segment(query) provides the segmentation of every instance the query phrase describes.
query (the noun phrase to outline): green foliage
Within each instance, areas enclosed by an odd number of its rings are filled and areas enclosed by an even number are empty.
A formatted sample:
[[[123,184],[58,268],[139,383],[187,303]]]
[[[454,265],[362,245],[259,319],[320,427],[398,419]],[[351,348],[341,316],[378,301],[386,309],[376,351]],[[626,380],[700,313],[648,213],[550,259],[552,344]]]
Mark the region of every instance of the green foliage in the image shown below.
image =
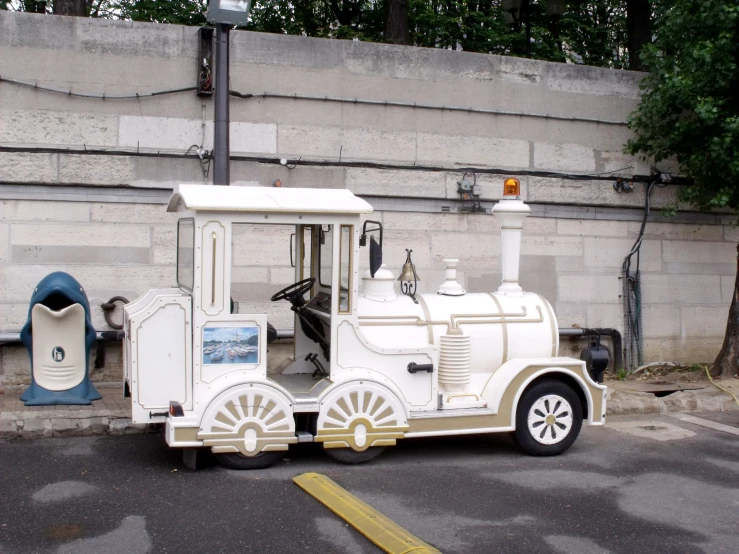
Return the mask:
[[[249,29],[257,31],[328,38],[351,39],[377,41],[381,40],[383,24],[383,0],[305,0],[298,2],[287,0],[258,0],[254,2]]]
[[[532,1],[530,11],[531,43],[527,49],[525,27],[516,28],[505,21],[501,0],[410,0],[409,23],[413,45],[513,56],[530,56],[536,59],[624,68],[628,60],[624,57],[626,36],[625,19],[625,4],[622,0],[572,1],[568,3],[567,10],[561,17],[546,14],[546,0]]]
[[[625,369],[622,368],[617,370],[616,374],[616,378],[621,381],[625,380],[627,376],[627,373]]]
[[[564,15],[552,16],[546,13],[546,0],[529,0],[528,20],[531,40],[527,42],[526,25],[513,26],[506,21],[502,0],[409,0],[409,43],[416,46],[513,56],[527,56],[535,59],[622,68],[629,64],[625,51],[626,33],[626,0],[568,0]],[[254,0],[248,29],[262,32],[379,42],[383,42],[384,20],[384,0]],[[88,0],[88,13],[94,17],[203,26],[208,0]],[[43,0],[0,0],[0,9],[7,8],[33,12],[34,5],[43,5]]]
[[[50,13],[52,8],[53,0],[25,0],[0,0],[0,10],[21,11],[37,13]]]
[[[723,207],[739,209],[739,47],[739,3],[735,0],[714,0],[703,2],[688,0],[664,0],[664,14],[656,23],[654,44],[648,46],[642,55],[651,71],[643,83],[643,95],[641,103],[629,120],[636,137],[627,144],[627,152],[653,157],[656,163],[674,156],[680,164],[681,171],[692,179],[693,184],[680,189],[679,200],[704,209]]]
[[[117,19],[198,26],[206,24],[205,15],[207,8],[207,0],[102,0],[100,4],[100,16]]]

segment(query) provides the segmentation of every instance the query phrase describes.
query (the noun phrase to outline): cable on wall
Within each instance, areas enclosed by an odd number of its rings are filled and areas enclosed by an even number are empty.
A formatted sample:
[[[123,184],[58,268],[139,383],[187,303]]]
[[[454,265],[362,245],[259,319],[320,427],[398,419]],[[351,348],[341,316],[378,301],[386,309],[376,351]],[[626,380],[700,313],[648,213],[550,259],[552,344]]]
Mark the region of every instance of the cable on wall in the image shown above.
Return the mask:
[[[494,115],[498,116],[521,117],[559,121],[594,123],[598,124],[626,126],[627,122],[623,121],[581,117],[575,116],[571,117],[548,114],[543,114],[476,108],[469,106],[447,106],[408,102],[335,97],[265,92],[257,93],[245,93],[232,90],[228,93],[234,97],[244,99],[277,99],[340,103],[386,107],[397,107]],[[197,91],[198,87],[188,87],[151,92],[119,95],[112,94],[84,93],[39,85],[35,82],[31,82],[0,76],[0,82],[5,82],[42,91],[70,96],[90,99],[117,100],[139,99],[170,94],[193,91]]]
[[[436,172],[471,173],[497,175],[542,177],[580,181],[602,181],[610,184],[620,176],[613,174],[633,167],[629,166],[606,172],[585,174],[573,174],[554,171],[462,166],[430,166],[414,164],[392,164],[372,162],[359,162],[332,160],[312,160],[303,159],[286,164],[292,168],[299,166],[326,167],[339,167]],[[75,148],[8,146],[0,146],[0,152],[27,153],[38,153],[90,155],[127,156],[169,158],[200,158],[199,156],[171,151],[142,151],[138,149],[93,148],[85,146],[81,149]],[[280,162],[286,158],[243,155],[232,155],[230,159],[234,161],[254,162],[267,164],[284,165]],[[654,177],[634,175],[622,178],[634,182],[647,182]],[[687,182],[673,178],[672,184],[684,184]]]
[[[73,92],[71,89],[65,90],[39,85],[34,82],[28,82],[6,77],[0,75],[0,82],[6,82],[14,84],[18,86],[25,87],[52,93],[60,94],[68,96],[90,99],[117,100],[139,99],[165,95],[192,91],[196,91],[198,87],[187,87],[158,91],[147,93],[139,93],[120,95],[110,94],[88,93]]]
[[[366,99],[290,94],[284,94],[267,92],[257,93],[243,93],[231,90],[229,95],[244,99],[260,98],[313,101],[320,102],[329,102],[388,107],[401,107],[422,109],[461,112],[502,116],[537,118],[560,121],[596,123],[600,124],[626,126],[627,122],[623,121],[599,119],[595,118],[558,116],[559,115],[529,113],[468,107],[464,106],[446,106],[418,103],[393,101],[371,100]]]
[[[654,187],[665,187],[671,180],[670,174],[661,173],[646,185],[644,211],[638,235],[630,251],[625,258],[622,267],[624,313],[625,327],[625,337],[624,346],[627,369],[639,367],[643,364],[643,326],[640,263],[640,251],[651,206],[651,194]],[[632,272],[632,261],[635,257],[634,271]]]

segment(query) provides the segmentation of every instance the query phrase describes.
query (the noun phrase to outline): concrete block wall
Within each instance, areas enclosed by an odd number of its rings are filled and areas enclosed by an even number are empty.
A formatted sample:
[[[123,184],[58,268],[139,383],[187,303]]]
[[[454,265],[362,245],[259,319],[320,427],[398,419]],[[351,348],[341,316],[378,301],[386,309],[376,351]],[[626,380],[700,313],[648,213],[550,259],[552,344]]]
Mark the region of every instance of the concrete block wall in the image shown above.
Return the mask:
[[[460,277],[469,291],[494,291],[500,278],[499,232],[491,215],[467,212],[457,193],[457,180],[475,178],[486,210],[501,196],[504,173],[540,172],[521,178],[522,194],[534,210],[524,229],[521,284],[553,301],[561,325],[623,327],[621,265],[639,230],[645,188],[637,184],[633,193],[616,193],[610,180],[576,179],[572,175],[610,172],[624,177],[648,172],[648,166],[621,153],[629,132],[623,123],[638,102],[638,73],[466,53],[234,31],[231,46],[231,88],[244,92],[359,99],[504,112],[495,114],[420,107],[255,97],[231,100],[232,184],[270,186],[278,178],[284,187],[348,188],[377,207],[385,228],[385,262],[397,274],[410,247],[420,274],[422,291],[434,291],[443,278],[443,258],[460,257]],[[46,273],[62,269],[75,275],[89,292],[96,328],[106,328],[98,305],[115,294],[134,298],[150,287],[175,284],[175,221],[163,205],[170,188],[180,182],[208,183],[197,157],[184,155],[192,145],[212,148],[212,100],[185,93],[128,100],[83,99],[31,89],[0,81],[0,330],[17,330],[24,322],[32,288]],[[106,95],[144,93],[194,85],[197,60],[196,28],[0,12],[0,75],[65,90]],[[680,212],[674,220],[652,215],[644,237],[641,260],[646,361],[709,362],[718,351],[733,289],[738,231],[733,216]],[[235,247],[234,284],[241,311],[265,311],[277,327],[290,325],[290,312],[266,298],[291,281],[287,239],[278,231]],[[29,378],[26,357],[19,349],[0,349],[0,384],[18,384]],[[656,209],[672,204],[677,189],[667,186],[653,190],[652,206]],[[107,381],[117,372],[113,355],[111,369],[94,376]],[[562,353],[575,350],[567,340]]]

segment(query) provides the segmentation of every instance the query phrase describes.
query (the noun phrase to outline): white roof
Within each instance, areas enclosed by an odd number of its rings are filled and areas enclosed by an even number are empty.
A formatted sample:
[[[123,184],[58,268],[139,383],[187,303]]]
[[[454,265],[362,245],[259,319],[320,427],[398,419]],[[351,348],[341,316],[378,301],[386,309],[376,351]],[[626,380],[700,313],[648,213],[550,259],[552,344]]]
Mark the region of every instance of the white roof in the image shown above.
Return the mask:
[[[168,211],[176,211],[180,199],[188,210],[200,211],[279,212],[298,213],[353,214],[372,213],[373,209],[367,202],[355,196],[351,191],[344,189],[280,188],[264,187],[223,186],[181,184],[175,188],[168,204]]]

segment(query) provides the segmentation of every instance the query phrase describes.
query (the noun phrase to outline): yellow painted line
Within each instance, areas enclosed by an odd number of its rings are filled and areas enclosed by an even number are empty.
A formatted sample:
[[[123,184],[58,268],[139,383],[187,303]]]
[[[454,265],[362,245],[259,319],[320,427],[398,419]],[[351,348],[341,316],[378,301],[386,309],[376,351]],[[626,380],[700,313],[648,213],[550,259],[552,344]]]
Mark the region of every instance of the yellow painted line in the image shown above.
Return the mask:
[[[383,551],[390,554],[404,554],[408,553],[421,554],[441,554],[439,551],[413,535],[388,518],[341,487],[328,477],[317,473],[306,473],[293,478],[294,482],[305,491],[348,523]]]

